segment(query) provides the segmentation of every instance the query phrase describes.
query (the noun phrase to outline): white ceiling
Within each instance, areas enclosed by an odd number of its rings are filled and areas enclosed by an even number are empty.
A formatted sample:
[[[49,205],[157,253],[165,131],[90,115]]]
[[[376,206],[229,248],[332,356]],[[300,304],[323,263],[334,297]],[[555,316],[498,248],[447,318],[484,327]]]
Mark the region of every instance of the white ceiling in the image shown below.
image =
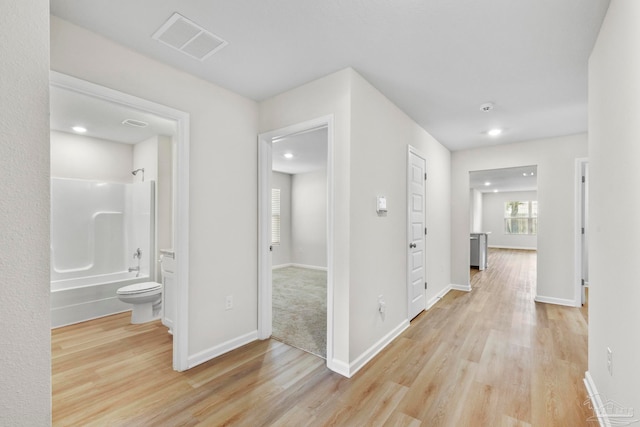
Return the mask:
[[[537,190],[537,165],[529,166],[508,168],[489,170],[473,171],[469,173],[470,179],[470,188],[475,189],[483,193],[493,192],[497,190],[499,192],[522,191],[533,191]]]
[[[272,170],[290,174],[295,174],[311,172],[326,168],[327,162],[328,135],[326,127],[282,138],[274,139],[272,147]],[[293,158],[287,158],[283,155],[287,153],[293,154]]]
[[[72,126],[83,126],[88,130],[83,135],[129,144],[135,144],[157,135],[175,135],[177,125],[175,121],[163,118],[147,112],[140,111],[136,109],[72,91],[52,86],[50,90],[50,129],[58,131],[73,133]],[[132,119],[147,123],[148,127],[140,128],[122,124],[125,119]]]
[[[52,14],[94,31],[142,53],[253,99],[259,101],[346,67],[351,66],[450,150],[454,150],[583,132],[587,130],[587,61],[610,0],[379,0],[375,1],[301,0],[50,0]],[[184,55],[150,37],[174,12],[178,12],[230,43],[203,62]],[[485,134],[492,127],[504,128],[503,135],[493,138]],[[479,105],[492,101],[496,108],[488,113],[481,112]]]

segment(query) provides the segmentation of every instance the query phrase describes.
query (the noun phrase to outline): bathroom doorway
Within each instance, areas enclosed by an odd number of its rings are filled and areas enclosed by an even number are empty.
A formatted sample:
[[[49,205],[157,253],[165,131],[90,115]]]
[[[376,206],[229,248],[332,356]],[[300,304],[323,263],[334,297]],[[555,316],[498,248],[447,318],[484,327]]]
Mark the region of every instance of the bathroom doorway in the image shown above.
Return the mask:
[[[173,313],[173,370],[187,370],[188,180],[188,114],[146,100],[52,71],[50,84],[51,96],[51,165],[52,189],[72,189],[65,197],[71,205],[61,208],[75,216],[74,199],[95,207],[96,213],[87,208],[87,220],[70,217],[68,223],[77,239],[54,239],[58,234],[54,228],[65,215],[58,215],[56,222],[52,217],[52,327],[71,324],[128,310],[116,297],[115,290],[123,285],[144,281],[161,282],[159,259],[161,249],[176,253],[174,277],[175,291],[163,310]],[[57,279],[70,272],[73,276],[70,281]],[[77,280],[90,280],[91,292],[86,292],[87,284]],[[77,194],[77,188],[86,190],[83,197]],[[54,203],[63,205],[53,192]]]
[[[332,176],[331,154],[332,148],[332,121],[329,116],[259,135],[259,321],[258,334],[261,339],[272,337],[327,359],[328,367],[332,358],[333,323],[332,318],[332,237],[333,233]]]

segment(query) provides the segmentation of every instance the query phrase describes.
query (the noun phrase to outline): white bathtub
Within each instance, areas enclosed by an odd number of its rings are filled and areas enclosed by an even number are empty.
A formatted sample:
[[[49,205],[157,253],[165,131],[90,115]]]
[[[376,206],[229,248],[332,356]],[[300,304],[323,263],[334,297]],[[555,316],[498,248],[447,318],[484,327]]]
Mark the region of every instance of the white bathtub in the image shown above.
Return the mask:
[[[51,281],[51,322],[52,328],[59,327],[113,314],[131,310],[131,305],[121,302],[117,297],[116,292],[118,288],[131,284],[150,280],[148,275],[141,275],[135,278],[135,273],[126,272],[121,272],[102,275],[55,281]]]

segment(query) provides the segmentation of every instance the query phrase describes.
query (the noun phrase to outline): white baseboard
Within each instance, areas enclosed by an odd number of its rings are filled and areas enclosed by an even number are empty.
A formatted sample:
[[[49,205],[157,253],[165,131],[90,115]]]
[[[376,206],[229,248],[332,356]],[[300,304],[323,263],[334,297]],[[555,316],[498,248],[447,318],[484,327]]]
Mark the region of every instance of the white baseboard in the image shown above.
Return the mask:
[[[457,290],[461,291],[470,292],[472,289],[470,285],[470,284],[463,285],[457,284],[451,284],[449,285],[452,290]]]
[[[187,369],[190,369],[198,365],[206,362],[214,358],[233,350],[256,340],[258,336],[257,330],[227,341],[221,344],[202,351],[193,355],[189,356],[187,361],[188,365]]]
[[[500,249],[507,249],[520,250],[537,251],[537,247],[526,247],[516,246],[496,245],[488,245],[489,248]]]
[[[348,363],[335,359],[332,359],[327,361],[327,366],[330,370],[343,376],[348,378],[350,377],[349,372],[349,367]]]
[[[409,320],[404,320],[396,327],[363,353],[351,363],[350,363],[347,377],[351,377],[354,375],[372,359],[382,350],[396,338],[405,330],[409,327]]]
[[[573,300],[550,297],[536,295],[534,299],[536,302],[552,304],[573,307],[579,307],[582,305]]]
[[[327,271],[327,267],[317,266],[301,264],[294,263],[290,266],[296,267],[314,270],[325,271]]]
[[[442,290],[432,298],[428,300],[426,306],[425,311],[430,309],[432,307],[450,291],[453,289],[451,285],[449,285]]]
[[[327,271],[327,267],[308,265],[304,264],[292,263],[286,263],[288,264],[283,264],[272,266],[272,270],[284,268],[289,267],[294,267],[323,271]]]
[[[272,266],[272,270],[280,269],[290,267],[294,264],[288,263],[286,264],[281,264]]]
[[[605,406],[602,401],[592,377],[588,371],[587,371],[583,380],[588,394],[591,401],[592,408],[598,420],[600,427],[610,427],[611,425],[607,414],[605,410]]]

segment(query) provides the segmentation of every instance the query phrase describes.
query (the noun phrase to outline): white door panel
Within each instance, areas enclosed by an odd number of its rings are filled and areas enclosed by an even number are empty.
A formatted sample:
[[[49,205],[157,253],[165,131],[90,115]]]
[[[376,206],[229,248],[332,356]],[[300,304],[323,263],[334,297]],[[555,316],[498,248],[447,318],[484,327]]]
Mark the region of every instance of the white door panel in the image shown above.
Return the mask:
[[[410,148],[408,158],[407,202],[408,218],[408,299],[408,310],[410,320],[422,312],[426,308],[425,287],[425,220],[425,182],[426,160]]]

